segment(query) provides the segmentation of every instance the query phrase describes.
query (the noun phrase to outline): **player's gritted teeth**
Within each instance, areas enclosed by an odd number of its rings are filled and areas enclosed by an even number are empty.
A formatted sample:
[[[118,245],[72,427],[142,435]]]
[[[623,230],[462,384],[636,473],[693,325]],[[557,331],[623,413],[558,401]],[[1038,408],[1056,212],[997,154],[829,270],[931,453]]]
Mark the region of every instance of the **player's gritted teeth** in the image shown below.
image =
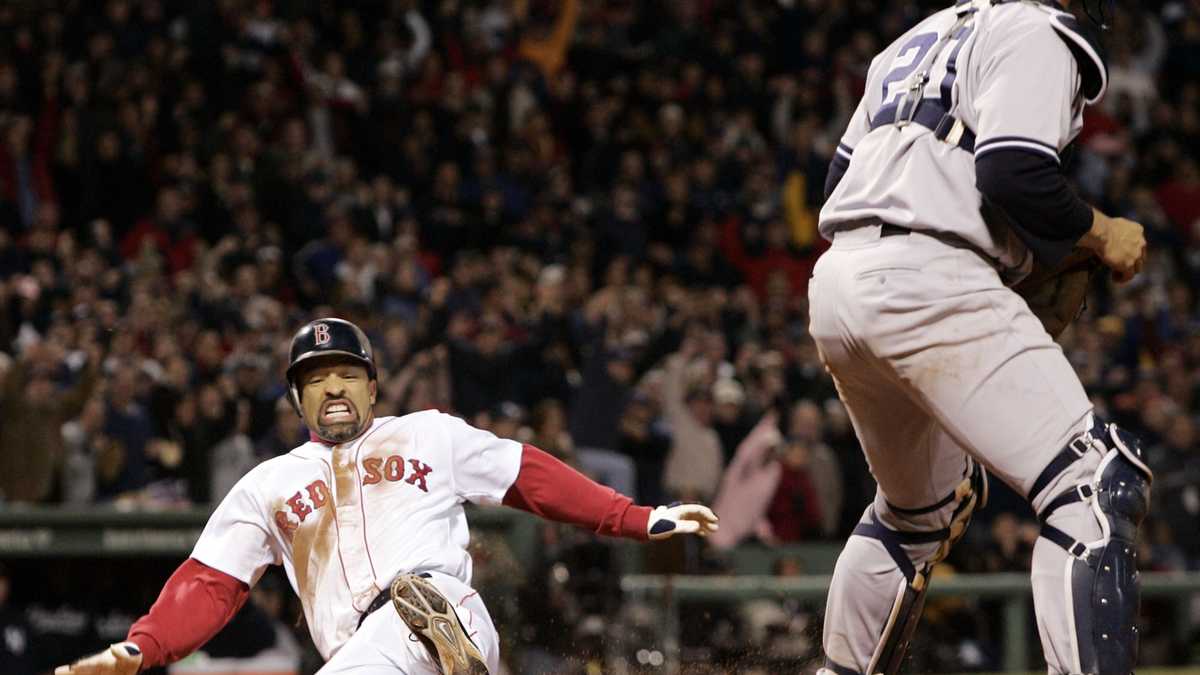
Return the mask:
[[[358,419],[358,415],[353,403],[346,399],[334,399],[323,404],[321,412],[320,421],[323,424],[335,424],[350,423],[354,422]]]

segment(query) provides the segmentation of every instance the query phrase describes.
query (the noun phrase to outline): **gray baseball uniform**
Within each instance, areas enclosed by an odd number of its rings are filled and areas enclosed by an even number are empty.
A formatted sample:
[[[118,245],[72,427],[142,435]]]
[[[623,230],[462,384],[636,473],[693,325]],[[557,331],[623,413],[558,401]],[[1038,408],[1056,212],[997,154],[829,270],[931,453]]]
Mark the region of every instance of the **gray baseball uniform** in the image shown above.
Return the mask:
[[[984,500],[981,465],[1029,498],[1047,526],[1033,553],[1033,583],[1039,630],[1049,668],[1054,673],[1107,672],[1099,629],[1087,622],[1088,570],[1109,569],[1118,524],[1093,498],[1109,478],[1108,467],[1140,465],[1136,451],[1114,441],[1118,431],[1095,420],[1090,402],[1066,358],[1019,296],[1004,283],[1028,270],[1033,254],[1015,228],[984,220],[976,167],[987,156],[1004,150],[1040,163],[1053,162],[1081,128],[1082,107],[1104,93],[1104,65],[1069,15],[1046,2],[962,0],[956,6],[932,15],[897,40],[872,62],[864,96],[839,146],[833,169],[844,171],[821,213],[820,231],[834,246],[818,261],[810,288],[811,332],[852,419],[880,490],[837,562],[823,630],[827,670],[841,674],[895,672],[920,610],[929,569],[963,533],[973,509]],[[1130,619],[1102,639],[1137,633]]]

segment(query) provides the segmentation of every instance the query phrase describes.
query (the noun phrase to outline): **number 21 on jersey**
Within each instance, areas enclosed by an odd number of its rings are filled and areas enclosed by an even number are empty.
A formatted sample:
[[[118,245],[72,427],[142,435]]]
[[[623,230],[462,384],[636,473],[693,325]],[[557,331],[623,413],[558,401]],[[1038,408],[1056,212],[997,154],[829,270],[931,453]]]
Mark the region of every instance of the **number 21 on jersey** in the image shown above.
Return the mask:
[[[927,32],[918,34],[909,39],[897,53],[890,70],[882,82],[882,102],[879,112],[871,117],[877,117],[883,112],[895,109],[903,99],[908,89],[910,77],[919,69],[924,66],[924,72],[928,74],[935,70],[936,62],[945,58],[945,73],[939,85],[938,95],[944,108],[949,110],[952,104],[952,90],[958,71],[958,57],[967,37],[971,34],[974,26],[967,24],[956,28],[949,40],[955,43],[953,49],[943,49],[935,58],[935,63],[925,64],[925,60],[931,49],[941,41],[942,36],[935,32]],[[930,82],[921,82],[922,87],[921,96],[925,96],[925,89]]]

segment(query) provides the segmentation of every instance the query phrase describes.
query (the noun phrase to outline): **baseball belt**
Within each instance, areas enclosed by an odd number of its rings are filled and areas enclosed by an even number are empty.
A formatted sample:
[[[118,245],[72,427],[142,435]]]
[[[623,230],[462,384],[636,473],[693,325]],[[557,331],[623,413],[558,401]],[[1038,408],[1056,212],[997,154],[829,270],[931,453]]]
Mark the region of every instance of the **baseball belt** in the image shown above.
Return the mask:
[[[361,613],[356,629],[361,627],[366,618],[375,611],[386,605],[391,604],[391,591],[392,583],[389,582],[371,602],[365,610]],[[421,573],[417,575],[423,578],[432,578],[432,575],[428,573]]]

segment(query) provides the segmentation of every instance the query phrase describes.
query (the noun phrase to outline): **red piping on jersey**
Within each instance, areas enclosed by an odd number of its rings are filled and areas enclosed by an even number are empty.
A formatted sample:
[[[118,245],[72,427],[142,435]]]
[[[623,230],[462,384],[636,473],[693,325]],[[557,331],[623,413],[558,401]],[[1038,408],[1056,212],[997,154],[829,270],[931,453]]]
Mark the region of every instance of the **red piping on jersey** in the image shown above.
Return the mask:
[[[522,450],[521,464],[517,478],[503,499],[503,505],[527,511],[547,519],[580,526],[602,535],[625,537],[644,541],[648,539],[648,525],[651,508],[634,505],[632,499],[594,481],[545,452],[526,443]]]
[[[340,544],[341,539],[340,534],[340,526],[337,515],[336,492],[336,475],[331,463],[323,459],[321,460],[326,462],[330,469],[330,475],[334,484],[334,494],[333,503],[331,507],[332,514],[335,525],[337,540],[336,545],[343,578],[346,584],[352,598],[351,603],[354,610],[361,613],[363,610],[359,609],[353,599],[354,595],[353,588],[348,579],[346,566],[343,559]]]
[[[362,529],[363,541],[369,564],[371,569],[374,587],[378,590],[382,590],[378,585],[378,576],[373,564],[367,533],[367,519],[365,511],[365,498],[358,461],[363,447],[370,436],[380,429],[399,418],[393,417],[369,432],[358,445],[354,459],[357,487],[360,499],[360,511],[363,523]]]
[[[165,666],[185,657],[206,643],[226,625],[244,604],[249,594],[249,586],[235,577],[210,567],[192,558],[187,558],[165,583],[156,601],[147,613],[135,622],[128,632],[127,639],[137,645],[143,654],[142,669]]]
[[[374,567],[367,535],[367,519],[365,511],[365,496],[356,452],[355,468],[357,488],[359,493],[360,503],[360,511],[363,523],[362,527],[362,531],[364,547],[372,574],[373,584],[376,590],[382,590],[378,585],[378,576]]]
[[[478,591],[473,591],[463,597],[457,604],[460,607],[468,612],[468,628],[473,628],[473,622],[474,612],[472,612],[470,608],[466,608],[463,604],[466,600],[478,594]],[[467,637],[473,637],[478,631],[473,631]]]

